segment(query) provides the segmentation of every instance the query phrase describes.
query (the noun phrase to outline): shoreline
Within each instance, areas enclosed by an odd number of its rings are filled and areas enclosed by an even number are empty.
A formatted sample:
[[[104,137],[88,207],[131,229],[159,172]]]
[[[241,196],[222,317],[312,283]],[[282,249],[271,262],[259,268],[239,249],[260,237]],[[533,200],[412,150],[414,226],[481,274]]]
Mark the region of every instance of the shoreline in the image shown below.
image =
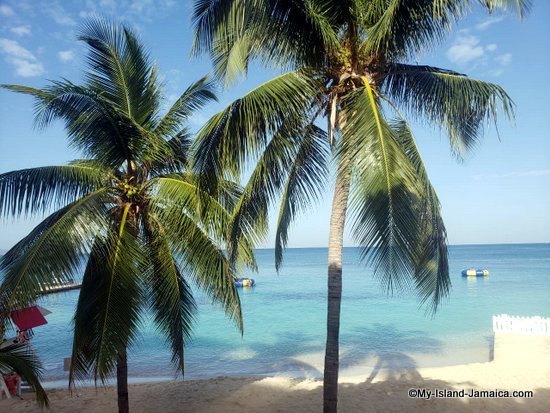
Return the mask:
[[[421,353],[406,353],[398,352],[376,353],[350,363],[341,363],[340,376],[345,378],[350,377],[369,376],[374,369],[392,372],[396,372],[404,370],[421,370],[439,368],[454,367],[464,365],[489,363],[493,360],[494,344],[492,338],[487,346],[476,348],[472,351],[453,354],[449,351],[435,354]],[[278,371],[267,371],[240,373],[221,373],[208,374],[186,373],[184,381],[203,381],[222,378],[233,379],[242,379],[276,377],[282,377],[300,380],[315,380],[322,379],[322,375],[324,356],[324,352],[306,353],[292,357],[292,361],[300,368]],[[154,373],[148,376],[146,372],[130,373],[128,379],[129,384],[140,384],[182,381],[181,374],[176,374],[172,369],[170,374],[163,375]],[[68,381],[67,377],[50,379],[46,377],[42,383],[45,389],[60,390],[68,388]],[[78,384],[77,388],[96,388],[92,378]],[[351,353],[341,348],[341,360],[345,359]],[[114,377],[107,382],[106,386],[116,385]],[[98,388],[103,386],[98,384]]]
[[[522,336],[498,333],[495,337],[495,361],[429,368],[409,368],[393,370],[374,367],[368,375],[341,376],[339,388],[340,412],[383,411],[410,411],[415,413],[447,411],[451,413],[484,411],[489,413],[546,412],[547,402],[550,398],[550,337]],[[265,411],[274,412],[319,412],[322,405],[322,381],[318,379],[294,378],[282,375],[265,377],[230,377],[224,376],[202,380],[168,381],[130,385],[130,408],[133,413],[144,413],[149,411],[218,413],[237,412],[249,413]],[[60,413],[79,412],[104,413],[116,410],[116,387],[111,386],[95,388],[75,388],[72,397],[66,389],[48,391],[51,401],[51,411]],[[439,389],[453,391],[511,391],[533,391],[533,397],[517,397],[501,398],[488,396],[479,398],[462,397],[412,398],[408,396],[409,389]],[[40,412],[30,394],[25,394],[23,400],[0,401],[0,407],[12,412]]]

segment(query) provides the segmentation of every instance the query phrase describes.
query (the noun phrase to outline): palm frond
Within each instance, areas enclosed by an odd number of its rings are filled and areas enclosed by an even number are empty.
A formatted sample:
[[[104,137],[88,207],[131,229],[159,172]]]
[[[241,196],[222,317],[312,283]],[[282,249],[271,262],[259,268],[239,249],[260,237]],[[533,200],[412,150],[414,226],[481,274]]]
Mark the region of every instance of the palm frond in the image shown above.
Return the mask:
[[[50,215],[43,221],[28,235],[11,248],[0,260],[0,270],[5,274],[0,289],[0,295],[7,294],[9,308],[15,305],[23,306],[34,302],[44,288],[60,281],[68,281],[80,267],[82,256],[88,253],[95,236],[105,228],[107,211],[112,198],[107,189],[100,189],[87,195]]]
[[[41,128],[48,126],[52,120],[59,118],[65,121],[68,137],[71,145],[80,150],[90,157],[112,168],[118,168],[125,160],[135,158],[134,152],[139,152],[147,142],[135,138],[142,136],[139,128],[102,97],[101,92],[93,89],[75,85],[66,80],[52,82],[49,86],[39,89],[16,85],[3,85],[2,87],[16,92],[30,95],[35,98],[35,124]]]
[[[118,355],[133,343],[139,326],[141,313],[145,302],[142,271],[147,267],[147,258],[144,254],[144,250],[128,215],[131,205],[127,204],[122,211],[118,211],[107,233],[97,236],[90,254],[84,274],[80,293],[74,318],[74,334],[72,358],[69,380],[71,385],[78,379],[85,379],[91,371],[95,381],[105,382],[113,372]]]
[[[216,75],[230,81],[240,74],[245,74],[250,60],[259,59],[265,64],[272,64],[281,68],[318,65],[325,61],[327,52],[336,52],[339,48],[338,29],[334,22],[337,6],[328,1],[256,0],[247,0],[239,2],[223,1],[197,1],[193,18],[196,32],[193,50],[197,54],[207,51],[211,53]]]
[[[229,240],[231,246],[239,245],[241,239],[248,239],[254,246],[266,237],[268,229],[268,213],[270,207],[275,201],[283,189],[296,156],[299,140],[303,137],[305,128],[303,121],[290,118],[284,122],[268,144],[256,163],[240,198],[233,211]],[[230,259],[234,263],[236,250],[230,250]]]
[[[453,23],[459,19],[467,8],[467,2],[460,2],[445,0],[392,0],[388,2],[384,0],[376,0],[374,5],[368,8],[369,13],[363,19],[368,25],[366,38],[362,45],[363,52],[368,55],[383,55],[393,60],[411,57],[419,53],[438,45],[449,33]]]
[[[166,237],[177,262],[180,266],[182,273],[186,275],[216,303],[221,304],[227,315],[235,321],[239,330],[243,331],[243,323],[239,297],[234,282],[234,274],[231,264],[220,247],[201,226],[198,222],[189,217],[188,213],[181,208],[173,207],[168,209],[164,201],[152,197],[149,206],[150,210],[157,218],[159,223],[165,230]]]
[[[320,86],[301,72],[290,72],[275,78],[259,86],[211,118],[199,132],[193,146],[194,161],[193,170],[203,178],[203,184],[209,187],[215,188],[217,179],[222,177],[238,179],[240,173],[244,170],[245,162],[260,155],[269,141],[270,137],[280,128],[286,118],[294,119],[307,114],[310,101],[320,93]]]
[[[401,64],[393,64],[387,68],[382,89],[392,100],[412,114],[439,124],[447,131],[452,149],[456,155],[461,157],[479,141],[484,126],[490,122],[496,123],[499,107],[501,108],[506,118],[510,119],[514,114],[514,106],[513,102],[506,92],[498,85],[468,78],[458,73],[429,66],[420,66]]]
[[[380,109],[368,82],[364,82],[366,86],[347,97],[342,113],[345,123],[342,129],[342,144],[339,155],[341,162],[351,162],[353,173],[349,206],[353,223],[352,232],[354,237],[363,248],[362,255],[374,268],[375,274],[388,292],[405,288],[413,278],[415,272],[417,243],[420,239],[420,219],[417,213],[418,191],[414,171],[411,164],[395,142],[391,129],[381,116]]]
[[[153,215],[149,214],[144,225],[144,231],[146,239],[146,244],[149,251],[151,266],[147,274],[148,293],[151,309],[154,315],[156,324],[159,330],[165,337],[172,350],[172,361],[180,372],[184,373],[184,345],[190,337],[196,309],[196,304],[190,287],[175,261],[163,228]]]
[[[524,19],[530,11],[532,6],[533,2],[532,0],[479,0],[482,6],[483,6],[490,12],[488,13],[493,13],[497,9],[507,10],[511,10],[517,12],[521,19]]]
[[[411,58],[427,50],[432,49],[446,38],[455,22],[464,17],[471,8],[473,1],[469,0],[459,2],[451,0],[381,0],[376,0],[369,5],[363,18],[366,28],[366,35],[362,47],[364,52],[369,55],[383,55],[391,60],[407,58]],[[495,9],[516,10],[522,19],[529,11],[531,4],[531,0],[478,0],[491,14]]]
[[[40,407],[48,407],[49,401],[47,394],[41,384],[41,379],[43,371],[42,362],[26,342],[25,344],[15,344],[11,346],[0,349],[0,374],[4,375],[14,371],[30,385],[36,396],[36,401]]]
[[[318,199],[324,188],[328,173],[328,164],[330,157],[330,150],[326,133],[312,124],[308,124],[304,131],[304,136],[299,146],[286,180],[286,184],[283,191],[279,213],[275,238],[275,264],[277,270],[282,266],[283,251],[287,244],[289,227],[295,219],[298,213],[304,210]]]
[[[431,184],[425,167],[410,129],[404,121],[397,121],[391,125],[397,143],[413,166],[420,184],[421,191],[420,200],[417,206],[418,212],[421,217],[422,242],[418,244],[417,262],[415,273],[415,284],[422,303],[429,303],[428,309],[435,312],[442,299],[448,295],[451,285],[449,274],[447,242],[447,235],[441,212],[441,207],[435,190]]]
[[[22,214],[28,214],[43,213],[53,208],[64,206],[91,192],[108,185],[110,177],[109,170],[98,165],[84,165],[80,163],[63,166],[53,166],[41,167],[19,170],[0,174],[0,216],[18,216]]]
[[[88,45],[88,64],[90,68],[86,75],[88,84],[94,89],[103,93],[106,99],[110,101],[121,113],[138,124],[143,126],[153,121],[159,106],[160,95],[156,80],[156,70],[151,63],[148,55],[134,32],[126,26],[113,24],[106,19],[98,18],[87,19],[82,28],[79,38]]]
[[[162,177],[151,180],[150,185],[155,185],[154,194],[158,203],[156,207],[166,209],[167,213],[175,209],[183,210],[190,217],[202,226],[208,234],[220,242],[225,241],[227,228],[230,221],[230,216],[227,210],[213,197],[206,193],[201,193],[194,183],[180,178],[176,177]]]
[[[181,95],[168,111],[155,128],[154,132],[163,136],[171,137],[175,135],[181,130],[183,122],[187,120],[195,111],[202,108],[207,104],[213,101],[218,101],[215,92],[215,82],[207,77],[204,77],[189,86]]]

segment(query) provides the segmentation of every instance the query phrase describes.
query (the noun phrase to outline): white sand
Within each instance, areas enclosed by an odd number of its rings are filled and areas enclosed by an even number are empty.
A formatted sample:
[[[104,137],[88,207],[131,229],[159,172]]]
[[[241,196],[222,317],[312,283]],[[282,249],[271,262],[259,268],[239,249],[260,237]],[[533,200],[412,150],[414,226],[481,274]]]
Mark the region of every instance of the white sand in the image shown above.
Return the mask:
[[[339,409],[341,413],[358,412],[446,412],[451,413],[468,412],[521,413],[550,412],[550,337],[526,337],[500,334],[495,339],[495,360],[491,362],[424,369],[409,369],[401,371],[372,371],[368,376],[342,377],[339,392]],[[157,412],[232,413],[318,412],[322,410],[322,384],[319,380],[282,377],[256,378],[221,378],[191,381],[178,381],[130,386],[130,409],[133,413]],[[52,412],[81,412],[104,413],[117,411],[116,390],[111,387],[104,389],[80,389],[71,397],[66,390],[49,390]],[[409,388],[443,389],[488,390],[533,390],[534,398],[439,398],[428,400],[408,398]],[[26,395],[25,400],[0,400],[0,412],[40,412],[30,395]]]

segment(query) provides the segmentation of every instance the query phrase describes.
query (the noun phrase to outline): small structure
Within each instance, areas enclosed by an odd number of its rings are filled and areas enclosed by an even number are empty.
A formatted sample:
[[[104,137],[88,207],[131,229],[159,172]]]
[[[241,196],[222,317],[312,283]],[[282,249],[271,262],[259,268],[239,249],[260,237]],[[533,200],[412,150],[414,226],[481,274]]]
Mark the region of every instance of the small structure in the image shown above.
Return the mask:
[[[550,336],[550,318],[547,318],[538,316],[530,317],[510,316],[506,314],[493,315],[493,331],[496,333],[511,333],[525,335],[546,336]]]

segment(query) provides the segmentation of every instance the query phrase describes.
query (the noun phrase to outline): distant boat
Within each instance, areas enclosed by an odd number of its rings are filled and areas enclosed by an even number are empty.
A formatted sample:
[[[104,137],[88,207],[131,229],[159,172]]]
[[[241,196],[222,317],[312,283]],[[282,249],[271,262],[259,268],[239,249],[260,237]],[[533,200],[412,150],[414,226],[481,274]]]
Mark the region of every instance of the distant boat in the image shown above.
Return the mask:
[[[235,286],[238,287],[250,287],[255,286],[255,280],[251,278],[236,278],[235,281]]]
[[[469,269],[464,269],[462,272],[462,276],[477,277],[488,277],[490,272],[486,269],[479,269],[471,268]]]

